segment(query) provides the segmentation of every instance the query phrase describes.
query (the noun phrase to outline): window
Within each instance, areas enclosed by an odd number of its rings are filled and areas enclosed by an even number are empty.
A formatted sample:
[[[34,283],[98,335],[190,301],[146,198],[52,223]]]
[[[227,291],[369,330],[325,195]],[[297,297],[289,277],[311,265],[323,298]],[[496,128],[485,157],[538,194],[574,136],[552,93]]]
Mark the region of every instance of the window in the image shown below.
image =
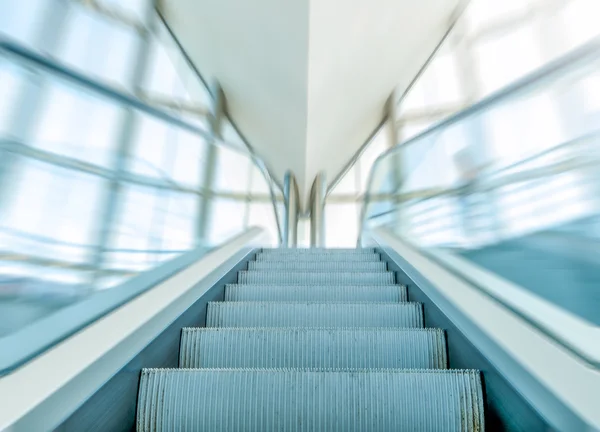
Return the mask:
[[[484,94],[488,94],[503,87],[539,67],[542,63],[539,45],[533,31],[533,26],[527,25],[514,30],[507,31],[501,35],[496,35],[478,42],[474,52],[478,69],[478,73]]]
[[[112,159],[111,154],[116,146],[118,129],[121,124],[122,111],[119,107],[105,99],[95,97],[90,94],[82,92],[80,88],[53,83],[47,87],[47,97],[43,100],[39,123],[36,128],[31,145],[56,153],[72,157],[103,166],[108,167]]]
[[[244,217],[246,210],[246,201],[223,199],[214,199],[210,205],[212,210],[208,230],[208,243],[212,245],[218,244],[238,233],[244,228]]]
[[[175,132],[168,124],[153,117],[138,113],[135,125],[135,134],[132,154],[131,155],[131,168],[133,172],[144,175],[159,178],[163,178],[168,177],[168,172],[170,171],[174,145],[173,140]]]
[[[2,227],[49,240],[34,248],[21,248],[16,240],[11,246],[17,251],[27,254],[33,253],[37,256],[48,258],[59,258],[66,261],[81,262],[87,258],[85,250],[68,246],[68,244],[86,245],[92,242],[96,233],[94,222],[97,214],[103,183],[101,179],[41,162],[18,158],[16,165],[19,169],[11,182],[13,186],[6,198],[6,210],[2,219]]]
[[[0,35],[5,36],[27,45],[36,45],[36,39],[40,29],[43,15],[49,8],[52,0],[21,0],[17,1],[9,0],[3,0],[0,4]]]
[[[273,203],[258,203],[256,202],[249,205],[248,226],[259,226],[265,228],[268,233],[270,241],[266,246],[275,246],[278,241],[277,225],[272,204]]]
[[[598,26],[597,17],[600,16],[600,3],[596,0],[570,0],[561,13],[564,21],[564,27],[566,34],[566,38],[570,46],[574,47],[582,44],[600,34],[600,29]]]
[[[136,50],[140,44],[141,40],[135,30],[82,7],[72,7],[67,18],[67,27],[58,52],[58,57],[69,65],[78,69],[85,74],[101,79],[117,86],[129,88],[132,84],[132,76],[136,54]]]
[[[347,203],[341,204],[335,203],[331,203],[327,205],[325,213],[326,237],[326,247],[355,247],[357,243],[360,206],[358,203]]]
[[[11,127],[13,126],[12,117],[14,115],[13,108],[14,107],[23,87],[23,81],[22,76],[24,72],[21,68],[12,65],[4,61],[0,60],[0,95],[3,95],[0,98],[0,135],[8,135],[11,131]]]
[[[247,156],[232,150],[218,146],[217,151],[217,162],[215,172],[216,177],[215,180],[214,190],[221,191],[247,193],[249,185],[250,173],[250,162]]]
[[[153,4],[150,0],[99,0],[100,3],[105,6],[111,8],[116,8],[124,13],[136,18],[139,20],[143,20],[145,18],[147,9]]]
[[[473,0],[470,4],[466,12],[466,17],[469,27],[474,31],[489,27],[499,22],[511,20],[527,11],[531,6],[534,1],[530,0],[505,0],[501,1],[493,0]]]

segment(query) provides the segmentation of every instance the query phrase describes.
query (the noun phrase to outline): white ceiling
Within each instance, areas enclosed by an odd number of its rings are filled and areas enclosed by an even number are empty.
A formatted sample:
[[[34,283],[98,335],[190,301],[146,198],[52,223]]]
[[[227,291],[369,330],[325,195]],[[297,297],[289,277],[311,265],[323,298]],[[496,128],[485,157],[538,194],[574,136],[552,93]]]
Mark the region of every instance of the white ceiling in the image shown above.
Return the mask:
[[[396,87],[400,91],[406,88],[448,28],[452,14],[462,0],[252,0],[164,0],[161,6],[163,14],[185,50],[208,81],[217,80],[225,92],[229,113],[257,151],[273,169],[279,180],[289,168],[296,174],[302,195],[306,195],[316,174],[323,169],[331,180],[347,162],[381,121],[386,100]]]

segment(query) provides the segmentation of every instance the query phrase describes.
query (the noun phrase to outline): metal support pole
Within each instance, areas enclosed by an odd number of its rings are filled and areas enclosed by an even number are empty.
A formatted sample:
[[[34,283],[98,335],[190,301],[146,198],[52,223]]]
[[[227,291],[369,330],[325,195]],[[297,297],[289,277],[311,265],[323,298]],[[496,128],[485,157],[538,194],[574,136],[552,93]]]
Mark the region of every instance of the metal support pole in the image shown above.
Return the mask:
[[[325,174],[322,172],[316,176],[311,188],[310,199],[310,220],[311,224],[310,243],[311,247],[325,247],[325,223],[324,219],[326,188]]]
[[[297,247],[298,235],[299,200],[299,196],[296,178],[292,172],[288,171],[285,175],[284,182],[284,193],[285,209],[283,247],[293,248]]]

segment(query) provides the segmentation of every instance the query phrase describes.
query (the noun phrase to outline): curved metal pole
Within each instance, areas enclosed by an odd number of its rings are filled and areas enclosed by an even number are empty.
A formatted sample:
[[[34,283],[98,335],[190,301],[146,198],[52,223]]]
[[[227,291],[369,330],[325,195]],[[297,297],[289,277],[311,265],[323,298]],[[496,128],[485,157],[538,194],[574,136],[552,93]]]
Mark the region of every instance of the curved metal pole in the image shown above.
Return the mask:
[[[297,234],[299,210],[299,196],[296,178],[292,172],[288,171],[285,175],[284,180],[284,190],[285,212],[282,247],[294,248],[297,247]]]
[[[310,199],[310,221],[311,225],[310,244],[311,247],[325,247],[325,233],[324,212],[326,192],[326,184],[324,171],[316,176],[311,188]]]

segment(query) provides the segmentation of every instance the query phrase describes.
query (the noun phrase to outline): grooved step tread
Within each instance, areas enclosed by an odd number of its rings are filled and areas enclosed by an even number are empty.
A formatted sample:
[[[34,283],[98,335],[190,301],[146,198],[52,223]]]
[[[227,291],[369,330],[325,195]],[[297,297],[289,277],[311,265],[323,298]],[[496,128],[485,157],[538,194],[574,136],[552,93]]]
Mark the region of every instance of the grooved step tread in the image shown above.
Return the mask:
[[[312,262],[325,260],[329,262],[380,262],[381,258],[378,253],[360,254],[316,254],[318,253],[309,254],[305,253],[301,254],[281,254],[283,255],[272,253],[258,253],[255,259],[259,262],[287,262],[291,260],[299,262]]]
[[[331,372],[270,370],[245,370],[143,369],[141,376],[137,415],[137,431],[181,431],[185,430],[228,431],[375,431],[480,431],[484,430],[483,407],[480,373],[475,371],[387,371]]]
[[[381,261],[351,262],[322,260],[320,261],[296,261],[291,260],[287,261],[249,261],[248,270],[253,271],[280,271],[284,270],[297,271],[331,271],[354,272],[382,272],[387,271],[387,263]]]
[[[374,254],[375,250],[372,248],[265,248],[260,252],[267,254],[275,254],[284,255],[288,254],[292,255],[297,254],[338,254],[342,255],[365,254]]]
[[[249,301],[292,302],[296,301],[307,302],[404,302],[408,299],[406,287],[401,285],[377,285],[347,286],[343,285],[333,286],[311,285],[248,285],[228,284],[225,289],[225,301]]]
[[[290,271],[275,271],[271,272],[255,271],[240,271],[238,274],[238,284],[294,284],[301,285],[306,284],[310,285],[314,284],[323,285],[389,285],[395,283],[395,276],[393,272],[312,272]]]
[[[182,332],[180,354],[180,368],[248,368],[323,369],[443,369],[447,368],[445,332],[438,329],[391,329],[387,328],[353,329],[328,328],[324,329],[302,328],[184,328]]]
[[[206,327],[354,327],[383,327],[406,328],[423,328],[422,303],[323,303],[301,302],[290,303],[260,302],[210,302],[207,307]]]

